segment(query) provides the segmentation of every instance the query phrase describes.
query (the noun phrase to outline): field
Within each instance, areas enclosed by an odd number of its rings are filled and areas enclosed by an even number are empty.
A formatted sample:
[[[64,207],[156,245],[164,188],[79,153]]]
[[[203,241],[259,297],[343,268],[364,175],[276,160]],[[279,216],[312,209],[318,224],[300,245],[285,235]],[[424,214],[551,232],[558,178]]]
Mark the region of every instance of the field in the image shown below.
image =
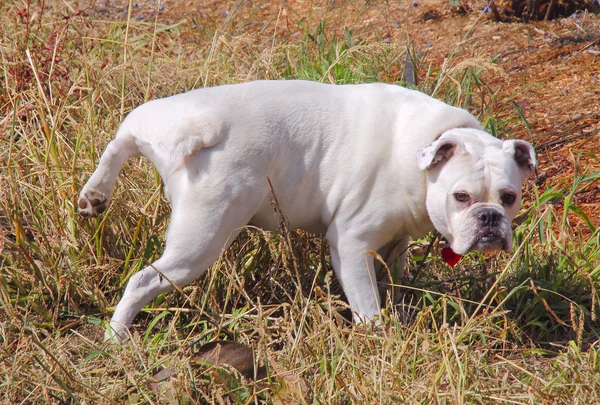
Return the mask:
[[[496,1],[505,21],[496,21],[485,1],[237,0],[135,1],[115,0],[0,0],[0,401],[7,404],[28,403],[386,404],[600,404],[600,220],[600,163],[596,154],[600,131],[600,15],[584,12],[547,21],[522,23],[502,12],[507,2]],[[349,311],[331,269],[324,239],[282,226],[278,234],[248,228],[198,282],[158,298],[136,318],[132,339],[124,346],[102,343],[103,330],[130,276],[161,255],[170,210],[157,172],[143,159],[132,160],[123,168],[109,211],[95,220],[77,216],[77,195],[124,116],[145,101],[200,87],[258,79],[305,79],[339,84],[381,81],[414,87],[456,106],[468,109],[497,137],[526,139],[535,145],[540,163],[537,175],[526,183],[524,204],[515,224],[513,254],[469,254],[453,269],[440,259],[441,241],[436,233],[412,242],[408,266],[401,281],[404,304],[386,307],[381,326],[357,326],[348,321]],[[206,349],[217,341],[238,342],[221,347],[234,360],[216,365]]]

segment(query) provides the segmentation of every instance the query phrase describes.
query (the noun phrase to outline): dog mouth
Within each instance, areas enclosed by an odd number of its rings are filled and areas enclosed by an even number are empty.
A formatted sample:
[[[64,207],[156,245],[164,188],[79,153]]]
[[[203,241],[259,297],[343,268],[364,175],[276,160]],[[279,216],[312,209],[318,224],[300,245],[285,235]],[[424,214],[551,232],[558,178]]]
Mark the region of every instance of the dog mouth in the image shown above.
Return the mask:
[[[508,251],[508,244],[506,236],[503,233],[496,230],[483,230],[474,238],[472,246],[470,250],[478,250],[483,253],[489,253],[495,251],[501,250]]]

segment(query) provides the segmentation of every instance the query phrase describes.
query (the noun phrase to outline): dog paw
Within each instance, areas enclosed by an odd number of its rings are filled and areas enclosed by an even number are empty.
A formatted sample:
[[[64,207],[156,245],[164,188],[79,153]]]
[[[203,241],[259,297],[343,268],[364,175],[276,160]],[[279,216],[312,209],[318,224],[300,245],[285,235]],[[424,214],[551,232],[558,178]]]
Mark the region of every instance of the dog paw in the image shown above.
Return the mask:
[[[110,331],[106,330],[104,334],[104,338],[103,341],[107,343],[115,344],[120,345],[124,344],[126,342],[127,338],[122,336],[119,334],[111,330]]]
[[[119,324],[112,323],[105,329],[104,338],[104,342],[116,344],[123,344],[131,337],[127,328]]]
[[[92,190],[82,192],[78,201],[78,209],[80,214],[87,217],[96,217],[103,213],[106,209],[108,205],[108,199],[106,195],[98,191]]]

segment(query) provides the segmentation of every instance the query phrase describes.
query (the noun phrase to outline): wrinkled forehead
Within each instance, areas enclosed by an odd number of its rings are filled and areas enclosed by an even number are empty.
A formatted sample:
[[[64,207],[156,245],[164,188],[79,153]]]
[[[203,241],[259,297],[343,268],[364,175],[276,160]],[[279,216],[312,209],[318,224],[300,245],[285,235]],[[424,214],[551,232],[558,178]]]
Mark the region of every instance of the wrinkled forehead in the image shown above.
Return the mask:
[[[447,169],[445,175],[453,177],[453,189],[477,190],[481,192],[487,192],[494,190],[510,191],[519,193],[521,185],[521,178],[519,169],[513,157],[504,151],[500,142],[499,147],[495,145],[484,147],[481,145],[467,145],[467,154],[463,154],[454,156],[449,160]]]

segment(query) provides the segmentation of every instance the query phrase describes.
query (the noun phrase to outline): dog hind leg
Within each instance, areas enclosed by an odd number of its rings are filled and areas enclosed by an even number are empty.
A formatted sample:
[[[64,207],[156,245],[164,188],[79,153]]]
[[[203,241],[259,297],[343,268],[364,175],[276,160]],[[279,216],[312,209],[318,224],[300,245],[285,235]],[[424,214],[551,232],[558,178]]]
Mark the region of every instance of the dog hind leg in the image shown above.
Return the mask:
[[[181,288],[191,282],[198,277],[218,258],[218,254],[214,255],[207,255],[202,258],[193,259],[174,249],[170,249],[167,242],[167,247],[162,257],[150,265],[139,271],[130,278],[124,293],[116,308],[108,328],[105,333],[105,340],[125,341],[129,336],[128,328],[132,323],[135,317],[142,309],[146,305],[160,294],[166,293],[174,289],[173,284]]]
[[[98,167],[83,188],[80,193],[78,201],[78,208],[81,215],[85,216],[96,217],[105,211],[114,188],[118,174],[121,168],[130,157],[139,156],[140,152],[132,136],[128,135],[118,135],[115,139],[108,144],[100,159]]]
[[[251,186],[229,202],[227,196],[231,189],[226,187],[218,188],[217,182],[201,187],[199,191],[187,194],[175,204],[167,232],[164,255],[151,265],[132,276],[119,303],[116,308],[105,336],[106,340],[114,339],[119,342],[128,337],[127,329],[141,309],[160,294],[171,291],[174,285],[183,287],[199,277],[218,259],[222,251],[228,248],[244,226],[248,223],[264,196],[254,193],[255,188]],[[212,193],[202,196],[204,189],[212,189]],[[238,204],[242,200],[248,202],[248,206]]]

